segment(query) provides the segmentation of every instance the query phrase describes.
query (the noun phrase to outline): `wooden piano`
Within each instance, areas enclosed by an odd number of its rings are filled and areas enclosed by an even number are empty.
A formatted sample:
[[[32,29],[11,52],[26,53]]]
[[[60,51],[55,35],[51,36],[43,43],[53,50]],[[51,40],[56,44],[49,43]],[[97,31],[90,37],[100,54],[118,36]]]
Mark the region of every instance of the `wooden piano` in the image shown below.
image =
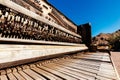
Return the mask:
[[[116,79],[116,76],[112,65],[108,54],[106,53],[92,53],[86,52],[90,46],[86,46],[82,38],[84,36],[84,39],[86,35],[82,35],[80,31],[79,32],[76,24],[75,24],[58,10],[53,6],[45,0],[0,0],[0,80],[67,80],[65,79],[72,80],[93,80],[98,79],[103,80],[112,79],[110,80]],[[90,40],[90,38],[87,39]],[[108,73],[111,72],[113,73]]]

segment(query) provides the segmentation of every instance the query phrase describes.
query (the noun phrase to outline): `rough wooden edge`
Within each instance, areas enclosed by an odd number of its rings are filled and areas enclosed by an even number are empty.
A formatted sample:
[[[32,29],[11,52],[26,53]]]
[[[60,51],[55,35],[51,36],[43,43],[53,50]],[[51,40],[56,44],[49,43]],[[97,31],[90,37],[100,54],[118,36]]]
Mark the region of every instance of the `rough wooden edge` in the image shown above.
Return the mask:
[[[39,45],[41,44],[46,45],[44,44],[49,45],[59,45],[63,46],[61,45],[66,46],[75,46],[86,47],[85,44],[69,43],[65,42],[57,42],[49,41],[35,40],[19,39],[11,38],[1,38],[0,36],[0,44],[5,43],[9,43],[7,44],[11,43],[9,44],[14,43],[21,43],[25,44],[23,43],[32,44],[39,44]]]
[[[118,80],[120,80],[120,76],[116,68],[116,66],[112,58],[110,56],[114,69]],[[110,53],[112,53],[111,51]]]
[[[0,69],[3,69],[16,66],[25,64],[34,62],[38,61],[42,60],[40,61],[50,59],[62,56],[62,55],[73,54],[77,52],[84,52],[88,50],[89,49],[82,49],[84,50],[80,50],[68,52],[62,53],[51,55],[44,56],[40,57],[31,58],[27,59],[19,60],[11,62],[8,62],[0,64]]]

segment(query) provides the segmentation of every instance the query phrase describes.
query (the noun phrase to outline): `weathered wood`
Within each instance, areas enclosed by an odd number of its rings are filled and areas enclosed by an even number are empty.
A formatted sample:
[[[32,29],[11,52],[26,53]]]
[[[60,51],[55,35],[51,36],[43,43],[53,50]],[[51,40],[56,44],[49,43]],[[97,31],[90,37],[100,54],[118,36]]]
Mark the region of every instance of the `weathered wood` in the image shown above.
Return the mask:
[[[48,72],[36,67],[35,67],[31,69],[35,71],[36,71],[36,72],[45,76],[51,80],[62,80],[62,79]]]
[[[9,0],[0,0],[0,4],[4,5],[19,12],[31,17],[35,19],[43,22],[50,25],[55,27],[56,28],[61,30],[74,36],[81,38],[81,36],[75,33],[68,30],[61,26],[46,19],[31,11],[26,9],[26,8],[23,7]],[[28,13],[29,13],[29,14],[28,15]]]
[[[118,80],[120,80],[120,52],[110,52],[111,54],[111,58],[115,71],[117,75]]]
[[[76,52],[78,51],[85,50],[88,48],[83,45],[79,46],[66,46],[50,45],[13,45],[1,44],[0,47],[1,45],[0,50],[1,50],[0,55],[0,64],[1,64],[0,68],[3,68],[17,65],[26,63],[38,60],[52,57],[65,54],[72,52]]]
[[[18,71],[20,75],[21,74],[26,80],[35,80],[33,79],[28,75],[24,72],[22,71]]]
[[[78,46],[85,47],[88,48],[84,45],[86,44],[79,44],[73,43],[61,42],[57,42],[49,41],[35,40],[28,40],[24,39],[20,40],[22,39],[9,38],[0,38],[0,41],[1,43],[6,41],[7,42],[18,42],[18,44],[27,43],[35,45],[35,44],[48,45],[54,45],[67,46]]]
[[[40,79],[41,80],[46,80],[44,77],[31,70],[30,69],[27,69],[23,70],[23,71],[36,80]]]
[[[7,75],[10,80],[17,80],[17,78],[12,74],[14,73],[11,73],[7,74]]]
[[[72,79],[70,80],[75,80],[77,79],[70,76],[66,73],[66,75],[64,72],[60,72],[53,69],[48,68],[43,66],[39,66],[39,67],[48,71],[52,73],[61,77],[65,79],[70,79],[68,80]]]
[[[98,58],[95,60],[89,59],[75,58],[77,56],[81,56],[79,53],[78,54],[74,54],[61,57],[53,59],[49,59],[49,60],[35,62],[33,63],[20,66],[12,67],[14,68],[9,68],[4,70],[0,70],[1,73],[0,78],[4,80],[4,79],[9,80],[16,80],[14,79],[23,80],[28,80],[45,79],[60,80],[64,79],[75,80],[81,79],[82,80],[117,80],[117,77],[111,62],[108,63],[108,61],[97,61]],[[98,56],[99,57],[100,55],[97,54],[97,55],[94,54],[96,53],[93,53],[93,56],[92,56],[92,52],[88,57],[88,54],[81,53],[83,57],[84,54],[85,56],[89,58],[94,56]],[[105,56],[110,58],[108,54],[107,56],[108,53],[104,53],[105,55],[101,55],[103,58]]]
[[[0,80],[8,80],[6,75],[0,75]]]

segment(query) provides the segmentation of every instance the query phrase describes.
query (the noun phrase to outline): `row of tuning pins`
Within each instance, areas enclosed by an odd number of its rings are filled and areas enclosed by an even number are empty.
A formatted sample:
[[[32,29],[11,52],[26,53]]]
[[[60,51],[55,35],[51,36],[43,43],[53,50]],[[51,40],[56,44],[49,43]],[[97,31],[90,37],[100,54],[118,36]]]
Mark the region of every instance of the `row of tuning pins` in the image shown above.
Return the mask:
[[[0,23],[5,23],[5,21],[11,22],[14,21],[20,23],[24,24],[22,25],[27,25],[40,28],[40,30],[44,30],[42,31],[47,30],[48,30],[48,25],[44,25],[43,27],[37,23],[40,23],[38,22],[29,20],[29,19],[21,17],[22,16],[16,15],[13,13],[9,11],[10,12],[6,11],[4,15],[1,9],[0,11],[0,17],[1,15],[0,19]]]
[[[27,25],[33,26],[33,23],[34,25],[34,27],[38,26],[38,23],[35,22],[35,23],[32,22],[34,21],[31,21],[20,16],[16,15],[13,13],[6,11],[4,15],[1,9],[0,12],[0,23],[5,23],[5,21],[13,21],[23,23],[23,25],[29,24]]]
[[[15,16],[16,15],[12,14],[11,13],[6,11],[4,15],[1,9],[0,12],[0,23],[4,23],[6,21],[4,20],[9,21],[13,21],[21,23],[24,25],[28,24],[29,25],[35,27],[39,27],[41,31],[42,30],[45,31],[43,30],[48,30],[48,25],[44,25],[43,28],[40,26],[42,25],[40,25],[36,22],[34,22],[24,18],[17,15]],[[73,38],[73,36],[67,35],[65,33],[60,33],[65,36],[66,35],[68,37],[69,36]],[[59,31],[58,30],[58,32],[59,32]],[[53,32],[52,31],[52,33],[53,33]],[[57,33],[57,32],[56,31],[56,33]]]
[[[23,24],[23,26],[26,25],[33,27],[39,27],[41,30],[42,27],[36,22],[22,17],[22,19],[20,16],[16,16],[15,19],[16,22],[19,22]]]
[[[0,10],[0,23],[5,23],[6,21],[10,22],[8,21],[14,21],[15,19],[15,17],[13,13],[6,11],[7,12],[2,12],[2,10]]]
[[[19,16],[7,11],[5,12],[2,11],[4,10],[0,10],[0,23],[3,23],[4,25],[5,21],[10,22],[14,21],[15,22],[22,23],[23,25],[27,25],[26,24],[30,26],[37,27],[39,27],[41,31],[42,27],[40,25],[39,26],[37,22],[34,22]]]
[[[68,37],[70,35],[59,30],[57,30],[56,29],[55,34],[64,36]]]

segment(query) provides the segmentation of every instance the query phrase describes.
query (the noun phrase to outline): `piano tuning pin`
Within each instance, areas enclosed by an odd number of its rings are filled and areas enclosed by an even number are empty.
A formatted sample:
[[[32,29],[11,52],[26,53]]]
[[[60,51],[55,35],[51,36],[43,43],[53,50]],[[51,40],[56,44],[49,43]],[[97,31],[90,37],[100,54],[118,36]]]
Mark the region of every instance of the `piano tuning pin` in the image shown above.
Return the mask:
[[[46,26],[46,30],[48,30],[48,26]]]
[[[35,28],[37,25],[37,23],[35,23]]]
[[[5,15],[5,17],[8,17],[8,12],[6,12]]]
[[[0,9],[0,17],[2,15],[2,11]]]
[[[38,27],[41,28],[40,24]]]
[[[16,16],[16,21],[20,21],[18,20],[19,18],[19,16]]]
[[[26,25],[27,23],[27,19],[26,19],[23,24]]]
[[[35,28],[37,25],[37,23],[35,23]]]
[[[28,19],[28,26],[30,22]]]
[[[4,15],[2,15],[0,19],[2,19]]]
[[[31,25],[31,21],[29,21],[28,24]]]
[[[22,24],[24,22],[24,18],[22,18],[21,20]]]
[[[10,21],[11,15],[8,15],[7,21]]]
[[[34,21],[34,26],[35,28],[36,24]]]
[[[52,29],[54,30],[56,28],[53,27]]]
[[[29,26],[30,22],[28,19],[28,24]]]
[[[65,35],[68,37],[68,34]]]
[[[17,16],[17,22],[19,17],[20,16]]]
[[[17,21],[18,17],[17,15],[15,18],[15,21]]]
[[[14,17],[15,18],[13,14],[12,17],[11,21],[14,21]]]
[[[1,22],[4,23],[5,21],[4,15],[2,15],[1,18]]]
[[[18,18],[18,22],[20,22],[20,15]]]
[[[33,25],[33,21],[31,21],[31,27]]]
[[[37,28],[38,27],[38,23],[36,23]]]

